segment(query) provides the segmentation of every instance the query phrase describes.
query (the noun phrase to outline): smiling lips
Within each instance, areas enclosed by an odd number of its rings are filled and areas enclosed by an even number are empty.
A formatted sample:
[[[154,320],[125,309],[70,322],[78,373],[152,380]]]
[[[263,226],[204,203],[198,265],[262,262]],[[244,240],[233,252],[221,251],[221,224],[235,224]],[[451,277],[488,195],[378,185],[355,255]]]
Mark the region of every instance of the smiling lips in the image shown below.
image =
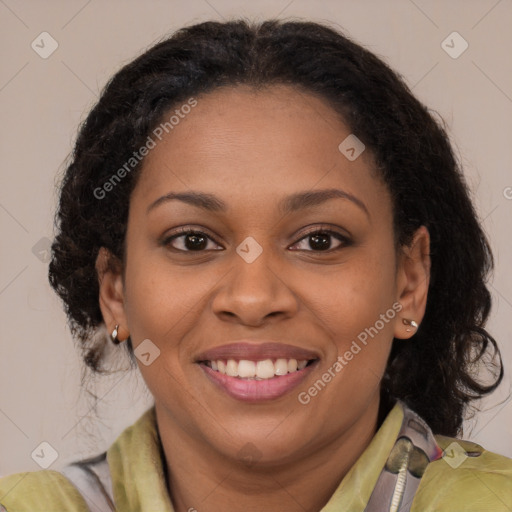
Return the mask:
[[[240,342],[215,348],[201,354],[195,359],[210,380],[234,398],[245,401],[257,401],[275,399],[285,394],[295,387],[309,374],[310,370],[318,361],[318,355],[311,351],[290,345],[266,342],[255,343]]]

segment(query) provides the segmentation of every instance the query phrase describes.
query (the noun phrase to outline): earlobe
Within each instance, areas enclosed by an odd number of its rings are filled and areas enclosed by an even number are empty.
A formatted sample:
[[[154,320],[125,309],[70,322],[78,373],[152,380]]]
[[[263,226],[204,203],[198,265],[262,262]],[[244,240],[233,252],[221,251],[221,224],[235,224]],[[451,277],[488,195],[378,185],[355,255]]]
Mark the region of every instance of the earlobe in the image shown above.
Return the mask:
[[[109,251],[102,247],[99,251],[96,261],[96,269],[98,277],[99,287],[99,303],[105,325],[108,331],[112,333],[117,327],[116,338],[119,341],[124,341],[129,335],[128,326],[125,313],[124,302],[124,290],[121,265]]]
[[[397,275],[397,288],[398,300],[402,306],[400,313],[400,319],[395,325],[394,338],[406,339],[412,337],[420,327],[426,308],[430,276],[431,261],[430,256],[430,237],[426,226],[421,226],[414,234],[412,242],[408,247],[404,247],[400,260]]]

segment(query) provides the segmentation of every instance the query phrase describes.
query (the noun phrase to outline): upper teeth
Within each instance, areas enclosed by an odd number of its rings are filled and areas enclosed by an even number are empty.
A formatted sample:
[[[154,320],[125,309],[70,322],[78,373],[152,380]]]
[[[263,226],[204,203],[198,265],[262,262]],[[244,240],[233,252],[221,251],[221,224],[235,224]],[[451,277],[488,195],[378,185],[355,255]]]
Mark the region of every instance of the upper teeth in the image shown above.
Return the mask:
[[[274,361],[269,359],[259,361],[243,360],[238,361],[233,359],[224,360],[208,361],[213,370],[229,376],[244,378],[267,379],[272,378],[277,375],[285,375],[303,369],[307,364],[309,360],[286,359],[282,358]]]

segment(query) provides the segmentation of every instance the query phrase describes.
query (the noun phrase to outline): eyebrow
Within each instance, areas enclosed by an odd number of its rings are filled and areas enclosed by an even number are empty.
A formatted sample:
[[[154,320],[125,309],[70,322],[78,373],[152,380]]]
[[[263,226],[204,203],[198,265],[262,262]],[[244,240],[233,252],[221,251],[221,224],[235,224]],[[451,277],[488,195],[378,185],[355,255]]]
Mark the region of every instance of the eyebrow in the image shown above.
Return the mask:
[[[315,191],[306,191],[293,194],[281,200],[278,204],[279,211],[284,215],[306,208],[316,206],[329,200],[337,198],[349,200],[356,205],[370,217],[369,212],[364,202],[353,195],[340,189],[324,189]],[[229,209],[224,201],[212,194],[192,191],[189,192],[177,193],[172,192],[160,197],[148,207],[147,212],[148,213],[158,206],[173,200],[178,200],[207,211],[225,213]]]

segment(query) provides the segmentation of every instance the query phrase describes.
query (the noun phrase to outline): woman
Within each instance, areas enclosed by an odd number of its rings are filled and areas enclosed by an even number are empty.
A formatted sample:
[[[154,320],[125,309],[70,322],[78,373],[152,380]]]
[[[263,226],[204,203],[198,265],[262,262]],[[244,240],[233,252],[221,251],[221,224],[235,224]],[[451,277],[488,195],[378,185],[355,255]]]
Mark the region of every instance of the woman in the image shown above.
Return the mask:
[[[471,401],[492,392],[502,380],[503,370],[496,341],[483,329],[491,306],[485,281],[493,260],[445,132],[393,71],[377,57],[330,28],[315,23],[268,21],[257,25],[242,21],[203,23],[183,29],[134,60],[113,77],[81,129],[61,190],[58,225],[48,277],[64,302],[74,334],[83,343],[85,364],[99,371],[108,340],[92,345],[93,336],[105,325],[115,344],[124,343],[153,395],[155,404],[102,455],[81,465],[89,474],[70,466],[63,474],[50,470],[12,475],[0,481],[0,501],[7,511],[105,509],[156,511],[350,511],[511,510],[512,462],[473,443],[455,439]],[[495,356],[494,381],[484,386],[474,374],[490,354]]]

